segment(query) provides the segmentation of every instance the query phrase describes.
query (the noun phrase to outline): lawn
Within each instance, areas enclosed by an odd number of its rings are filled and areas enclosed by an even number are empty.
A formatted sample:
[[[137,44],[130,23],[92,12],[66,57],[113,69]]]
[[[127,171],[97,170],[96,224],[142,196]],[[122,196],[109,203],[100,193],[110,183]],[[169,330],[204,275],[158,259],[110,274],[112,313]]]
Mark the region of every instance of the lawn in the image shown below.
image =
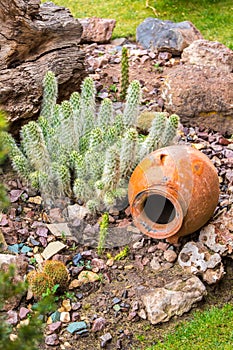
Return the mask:
[[[171,333],[165,336],[164,342],[159,342],[154,346],[144,349],[147,350],[198,350],[212,350],[216,349],[225,350],[229,350],[233,349],[233,305],[227,304],[222,308],[213,307],[211,310],[203,312],[196,312],[192,321],[180,324],[175,330],[174,333]]]
[[[164,20],[171,20],[176,22],[188,20],[192,22],[201,32],[205,39],[214,41],[218,41],[233,49],[233,5],[232,0],[195,0],[190,1],[184,0],[148,0],[150,7],[146,7],[146,0],[109,0],[105,1],[99,0],[54,0],[53,2],[58,5],[68,7],[71,11],[74,17],[81,18],[94,16],[106,18],[115,18],[117,23],[112,37],[127,37],[135,40],[136,28],[146,17],[157,17]],[[156,16],[152,8],[158,12]]]

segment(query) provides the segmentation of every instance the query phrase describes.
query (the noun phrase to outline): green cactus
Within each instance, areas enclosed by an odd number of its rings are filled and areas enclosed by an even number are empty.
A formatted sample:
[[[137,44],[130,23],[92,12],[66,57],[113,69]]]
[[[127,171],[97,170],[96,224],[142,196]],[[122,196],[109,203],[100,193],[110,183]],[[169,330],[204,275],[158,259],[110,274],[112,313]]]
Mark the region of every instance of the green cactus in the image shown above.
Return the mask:
[[[127,94],[127,90],[129,85],[129,65],[128,50],[126,47],[122,47],[122,51],[121,66],[121,79],[120,96],[121,100],[125,100]]]
[[[90,197],[88,195],[89,193],[87,184],[84,180],[80,178],[76,178],[74,182],[73,189],[74,195],[77,200],[83,200],[81,201],[86,202]]]
[[[179,116],[175,114],[172,114],[167,120],[165,129],[161,139],[161,143],[160,146],[162,147],[169,146],[172,142],[175,137],[176,136],[179,123]]]
[[[42,116],[48,119],[49,122],[52,123],[52,118],[54,110],[55,105],[57,100],[58,91],[58,87],[56,79],[54,73],[50,71],[48,71],[43,81],[43,97],[41,113]]]
[[[102,143],[103,139],[102,131],[101,128],[97,127],[96,127],[91,130],[89,140],[89,151],[96,149],[96,147]]]
[[[149,134],[141,145],[139,152],[138,159],[140,161],[148,154],[159,147],[161,140],[161,135],[163,135],[166,125],[166,113],[161,113],[157,112],[155,113],[154,114],[154,118],[152,122],[151,126],[149,130]]]
[[[84,80],[81,87],[81,93],[73,92],[68,101],[64,101],[58,104],[56,100],[58,88],[54,73],[48,71],[43,82],[44,89],[41,113],[38,122],[32,121],[22,127],[20,134],[22,143],[18,146],[10,134],[3,132],[2,137],[9,151],[13,166],[20,176],[29,181],[33,187],[41,191],[42,198],[48,202],[58,197],[68,196],[87,203],[93,213],[100,211],[105,207],[109,208],[116,203],[117,199],[125,197],[129,177],[139,161],[150,152],[159,147],[170,144],[173,140],[177,130],[179,119],[175,114],[168,118],[166,113],[156,113],[148,135],[143,137],[137,133],[136,129],[141,92],[140,84],[136,79],[129,84],[123,114],[113,115],[113,106],[111,100],[103,99],[98,113],[96,113],[95,97],[96,93],[94,81],[89,76]]]
[[[139,81],[135,80],[133,81],[132,81],[128,88],[125,108],[123,114],[123,123],[125,128],[134,127],[136,127],[139,109],[139,105],[141,100],[141,89]]]
[[[37,272],[35,273],[34,271],[28,275],[27,279],[29,283],[29,286],[32,292],[36,298],[41,298],[43,294],[47,292],[47,290],[52,288],[53,287],[53,283],[51,279],[43,272]]]
[[[30,121],[30,122],[22,127],[21,131],[21,135],[23,139],[23,147],[26,154],[28,158],[30,163],[38,170],[42,170],[46,172],[49,168],[50,158],[42,130],[39,124],[34,121]]]
[[[112,102],[109,98],[105,98],[102,102],[100,108],[100,110],[98,116],[97,123],[100,129],[104,132],[106,132],[109,127],[112,123],[113,119],[113,107]]]
[[[101,222],[100,223],[99,238],[98,245],[97,249],[98,255],[101,255],[104,249],[104,246],[108,232],[109,222],[109,215],[106,211],[102,216]]]
[[[61,289],[65,289],[68,285],[69,281],[69,273],[66,267],[63,262],[55,260],[46,260],[43,267],[43,273],[48,277],[51,282],[53,286],[57,284],[59,284],[59,286]]]
[[[13,137],[8,133],[4,131],[1,132],[1,137],[2,143],[8,152],[12,160],[12,165],[15,171],[17,171],[19,175],[23,178],[27,180],[29,180],[29,176],[31,171],[31,168],[28,160],[20,149],[17,145]]]
[[[73,124],[70,131],[72,134],[72,138],[74,143],[74,147],[77,151],[79,148],[79,139],[81,135],[82,129],[82,125],[80,121],[81,105],[81,98],[79,93],[77,92],[73,92],[70,97],[70,99],[69,99],[72,110],[72,122]]]
[[[131,128],[127,129],[122,140],[120,154],[120,174],[121,178],[128,178],[131,174],[134,168],[136,158],[137,154],[138,134],[136,129],[134,128]]]
[[[98,210],[100,204],[98,200],[96,199],[91,199],[87,201],[86,206],[89,211],[93,214],[97,214],[96,213]]]
[[[104,186],[104,191],[111,190],[115,189],[117,186],[119,182],[120,178],[120,158],[118,149],[114,146],[113,146],[107,150],[106,153],[105,161],[104,165],[103,174],[101,180],[103,182]]]
[[[85,134],[90,133],[93,128],[95,124],[95,97],[96,91],[94,82],[91,77],[86,77],[88,78],[85,78],[82,85],[81,98],[81,111],[82,133]]]

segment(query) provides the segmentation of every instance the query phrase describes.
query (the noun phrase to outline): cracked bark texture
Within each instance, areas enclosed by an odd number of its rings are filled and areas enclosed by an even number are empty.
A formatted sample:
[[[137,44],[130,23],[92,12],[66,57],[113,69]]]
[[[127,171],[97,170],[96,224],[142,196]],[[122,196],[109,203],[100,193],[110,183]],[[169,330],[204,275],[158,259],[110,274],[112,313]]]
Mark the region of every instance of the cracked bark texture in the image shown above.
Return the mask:
[[[45,73],[49,70],[53,71],[58,79],[59,89],[59,101],[69,97],[70,93],[79,90],[82,81],[86,75],[84,60],[84,54],[80,49],[78,45],[81,39],[82,31],[82,27],[79,21],[73,18],[69,10],[62,7],[57,6],[50,2],[40,5],[40,0],[0,0],[0,102],[1,108],[7,112],[9,121],[19,126],[29,120],[38,116],[41,104],[42,96],[42,83]]]

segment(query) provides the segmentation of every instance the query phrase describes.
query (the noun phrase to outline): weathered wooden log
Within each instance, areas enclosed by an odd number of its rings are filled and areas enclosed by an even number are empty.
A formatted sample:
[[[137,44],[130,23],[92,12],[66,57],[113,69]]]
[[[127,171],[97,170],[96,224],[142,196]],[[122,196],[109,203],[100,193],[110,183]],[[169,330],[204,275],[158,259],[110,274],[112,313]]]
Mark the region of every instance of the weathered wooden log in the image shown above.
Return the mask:
[[[49,70],[53,71],[58,79],[59,89],[59,99],[68,98],[71,92],[79,90],[82,81],[86,75],[84,60],[85,55],[80,49],[78,45],[81,39],[82,31],[82,27],[79,21],[73,18],[69,10],[63,7],[59,7],[50,2],[40,5],[40,0],[0,0],[0,102],[1,108],[5,110],[8,114],[9,121],[20,125],[29,119],[37,117],[40,109],[42,97],[42,83],[45,73]]]

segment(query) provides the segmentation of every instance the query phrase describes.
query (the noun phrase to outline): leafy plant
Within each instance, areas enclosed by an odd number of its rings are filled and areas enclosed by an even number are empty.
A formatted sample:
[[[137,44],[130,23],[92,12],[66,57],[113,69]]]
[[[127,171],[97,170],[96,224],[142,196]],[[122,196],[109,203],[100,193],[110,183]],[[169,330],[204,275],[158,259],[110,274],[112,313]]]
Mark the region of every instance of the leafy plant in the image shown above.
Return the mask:
[[[99,238],[97,250],[98,255],[101,255],[103,251],[104,247],[104,245],[108,231],[109,223],[109,214],[107,212],[102,215],[102,219],[100,223]]]
[[[120,92],[120,96],[122,100],[125,100],[127,94],[127,90],[129,85],[129,66],[128,55],[128,51],[127,47],[122,47],[121,67],[121,83]]]
[[[83,81],[81,93],[73,92],[69,100],[57,105],[57,82],[53,72],[48,72],[43,81],[44,90],[41,114],[37,122],[32,121],[22,127],[21,132],[21,144],[19,148],[12,136],[4,131],[0,134],[9,149],[9,154],[14,169],[35,188],[40,190],[45,200],[53,200],[65,196],[83,201],[92,213],[108,209],[116,204],[118,200],[126,196],[129,177],[137,164],[146,154],[157,148],[170,144],[176,134],[179,118],[176,114],[167,118],[165,113],[154,113],[154,119],[149,134],[144,140],[139,136],[136,128],[141,98],[141,87],[137,80],[132,81],[128,88],[125,106],[123,114],[114,116],[112,102],[107,98],[103,100],[97,114],[95,100],[96,92],[94,82],[89,76]]]

